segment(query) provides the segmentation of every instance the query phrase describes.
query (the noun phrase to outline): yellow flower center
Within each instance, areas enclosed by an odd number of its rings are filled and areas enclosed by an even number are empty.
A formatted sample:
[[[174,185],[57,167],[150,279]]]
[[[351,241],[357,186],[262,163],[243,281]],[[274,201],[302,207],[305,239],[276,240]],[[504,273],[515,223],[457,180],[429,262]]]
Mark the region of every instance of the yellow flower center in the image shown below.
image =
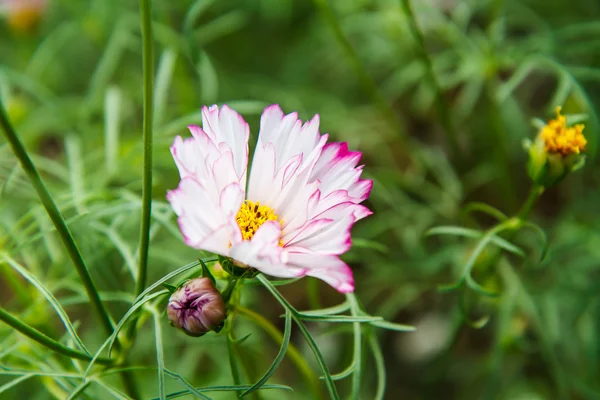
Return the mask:
[[[261,202],[254,202],[250,200],[245,200],[245,201],[240,208],[236,216],[237,223],[240,228],[244,240],[250,240],[262,224],[268,221],[279,221],[278,216],[273,209],[268,206],[259,204]],[[282,242],[280,241],[279,245],[282,246]],[[282,225],[283,221],[278,222]]]
[[[548,152],[558,153],[564,156],[571,154],[578,154],[585,149],[587,142],[582,133],[584,126],[583,124],[578,124],[571,127],[566,127],[566,117],[560,114],[561,107],[556,107],[556,119],[550,120],[542,130],[540,134],[545,144],[545,150]]]

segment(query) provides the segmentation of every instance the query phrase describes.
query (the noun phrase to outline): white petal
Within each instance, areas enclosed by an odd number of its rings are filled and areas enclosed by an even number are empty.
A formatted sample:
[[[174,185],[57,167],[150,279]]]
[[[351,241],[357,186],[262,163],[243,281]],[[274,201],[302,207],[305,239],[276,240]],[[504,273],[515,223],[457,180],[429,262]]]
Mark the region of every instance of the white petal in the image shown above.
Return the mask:
[[[202,108],[202,119],[203,129],[217,147],[222,143],[226,144],[233,154],[234,164],[236,173],[244,185],[248,160],[248,150],[249,126],[241,116],[224,104],[220,109],[216,104],[209,108],[205,107]]]
[[[327,135],[321,136],[318,131],[319,117],[315,116],[312,120],[303,125],[295,113],[284,115],[279,105],[272,105],[264,110],[261,120],[261,126],[250,175],[250,180],[248,188],[248,198],[254,201],[259,201],[275,209],[279,216],[286,215],[284,219],[293,214],[288,210],[288,206],[296,207],[289,202],[291,194],[307,184],[312,170],[327,139]]]
[[[337,256],[323,255],[311,253],[294,253],[290,252],[288,264],[300,268],[304,268],[306,272],[305,275],[315,277],[324,281],[342,293],[354,292],[354,280],[352,270],[341,260]]]
[[[340,143],[335,142],[325,145],[315,166],[312,172],[311,180],[318,180],[321,182],[320,189],[324,197],[335,190],[346,190],[349,196],[354,199],[354,202],[359,203],[367,198],[372,187],[372,181],[359,179],[362,172],[362,167],[356,167],[361,157],[361,153],[348,151],[347,143]]]
[[[194,178],[188,177],[182,179],[177,189],[168,192],[167,198],[178,217],[178,222],[186,243],[192,247],[209,251],[224,255],[228,254],[230,239],[233,233],[232,227],[230,223],[232,213],[237,212],[243,200],[243,191],[237,182],[228,186],[217,197]]]

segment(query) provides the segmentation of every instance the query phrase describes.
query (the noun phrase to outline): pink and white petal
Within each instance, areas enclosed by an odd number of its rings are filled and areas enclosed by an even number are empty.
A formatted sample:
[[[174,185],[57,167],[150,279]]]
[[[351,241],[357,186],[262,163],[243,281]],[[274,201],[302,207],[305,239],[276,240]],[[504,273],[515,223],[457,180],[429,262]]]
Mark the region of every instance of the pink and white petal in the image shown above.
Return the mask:
[[[355,152],[349,151],[347,143],[332,142],[325,145],[315,166],[311,176],[311,180],[320,180],[321,184],[320,189],[325,196],[333,191],[342,189],[347,190],[350,197],[357,203],[365,200],[368,196],[372,185],[372,181],[359,179],[362,172],[362,166],[356,167],[362,155],[360,152]]]
[[[237,183],[230,184],[217,196],[192,177],[182,179],[177,189],[168,192],[167,198],[178,217],[178,222],[186,244],[192,247],[209,251],[224,255],[228,254],[230,239],[234,231],[229,221],[239,208],[243,200],[243,191]]]
[[[230,150],[221,154],[221,156],[215,161],[211,167],[211,176],[207,180],[214,183],[214,189],[220,194],[225,187],[231,184],[235,184],[238,186],[243,185],[236,173],[234,166],[233,154]]]
[[[210,138],[214,144],[220,147],[220,143],[226,143],[227,147],[232,150],[235,170],[238,176],[244,185],[248,161],[248,150],[249,126],[239,114],[224,104],[220,109],[216,104],[209,108],[205,106],[202,109],[202,120],[203,130]]]
[[[354,280],[352,271],[349,266],[336,256],[328,255],[323,255],[311,253],[294,253],[290,252],[288,256],[288,265],[298,268],[302,268],[306,271],[305,275],[314,277],[322,280],[332,286],[340,293],[349,293],[354,291]]]
[[[202,140],[196,137],[188,138],[184,140],[178,135],[170,149],[179,171],[181,177],[193,176],[200,180],[206,179],[207,171],[206,164],[212,164],[218,157],[221,154],[210,140]],[[207,139],[203,131],[202,134]]]
[[[278,277],[293,277],[302,276],[304,272],[302,269],[286,266],[287,254],[282,247],[279,246],[279,241],[281,234],[281,227],[277,221],[266,221],[257,231],[251,239],[232,246],[229,253],[232,258],[240,262],[256,269],[266,274]]]

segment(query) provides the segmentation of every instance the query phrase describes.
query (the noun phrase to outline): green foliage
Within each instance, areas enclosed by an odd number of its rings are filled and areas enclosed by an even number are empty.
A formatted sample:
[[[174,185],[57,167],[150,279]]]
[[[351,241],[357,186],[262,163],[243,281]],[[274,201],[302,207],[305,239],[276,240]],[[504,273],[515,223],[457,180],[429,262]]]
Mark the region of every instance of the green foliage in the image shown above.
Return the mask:
[[[293,399],[309,398],[592,399],[600,398],[600,328],[598,290],[600,228],[597,145],[600,68],[598,2],[379,0],[143,1],[93,0],[49,0],[49,8],[35,28],[19,33],[0,20],[0,99],[6,111],[0,143],[0,327],[0,398],[110,398]],[[367,205],[375,214],[353,228],[353,249],[344,256],[355,272],[356,294],[342,297],[312,278],[269,281],[261,274],[230,286],[228,317],[223,330],[193,340],[168,326],[164,310],[169,291],[190,277],[213,276],[222,291],[227,287],[212,258],[185,246],[165,193],[177,185],[177,172],[168,149],[175,135],[186,135],[186,124],[200,124],[200,105],[226,102],[255,125],[264,106],[278,102],[286,112],[298,111],[304,120],[319,112],[323,131],[363,152],[364,174],[376,183]],[[586,166],[530,203],[523,139],[532,139],[559,104],[573,123],[583,121],[588,142]]]

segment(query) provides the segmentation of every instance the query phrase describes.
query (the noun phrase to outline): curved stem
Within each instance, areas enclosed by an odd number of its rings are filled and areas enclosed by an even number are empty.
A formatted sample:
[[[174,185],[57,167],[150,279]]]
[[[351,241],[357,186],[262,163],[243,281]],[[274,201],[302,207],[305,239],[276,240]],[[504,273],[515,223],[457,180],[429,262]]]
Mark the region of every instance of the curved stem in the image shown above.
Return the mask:
[[[2,308],[0,308],[0,320],[26,336],[41,344],[49,349],[68,357],[87,361],[91,361],[92,358],[88,355],[79,351],[65,346],[32,327],[26,324]],[[97,363],[108,365],[112,364],[113,360],[101,357],[97,359]]]
[[[138,272],[136,282],[136,295],[138,295],[144,290],[147,276],[148,252],[149,247],[152,198],[152,149],[153,141],[152,139],[153,123],[153,45],[151,13],[151,4],[150,0],[140,0],[143,49],[143,162],[142,214],[140,236]]]
[[[81,280],[89,299],[100,319],[101,324],[107,334],[112,334],[113,328],[113,323],[107,311],[102,303],[95,285],[72,235],[61,213],[52,198],[48,190],[44,184],[36,168],[30,158],[25,148],[11,124],[6,113],[4,106],[0,99],[0,124],[9,143],[15,155],[20,162],[23,169],[37,193],[56,229],[64,246],[68,253]]]
[[[540,196],[541,196],[545,189],[543,186],[534,184],[530,190],[529,194],[527,199],[517,214],[516,217],[522,220],[526,218],[529,214],[533,206]]]

